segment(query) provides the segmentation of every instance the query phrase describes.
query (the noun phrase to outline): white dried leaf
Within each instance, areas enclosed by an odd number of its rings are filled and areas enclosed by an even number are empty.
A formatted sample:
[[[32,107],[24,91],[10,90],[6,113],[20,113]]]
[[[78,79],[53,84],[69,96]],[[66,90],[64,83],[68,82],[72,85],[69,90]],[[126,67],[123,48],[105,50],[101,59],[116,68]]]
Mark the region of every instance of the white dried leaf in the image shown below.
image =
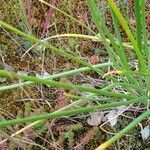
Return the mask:
[[[122,107],[117,107],[117,108],[112,110],[106,115],[104,120],[106,121],[107,120],[110,122],[111,126],[114,126],[117,122],[118,117],[125,111],[127,107],[125,106],[120,106]]]
[[[41,71],[41,72],[36,74],[36,77],[40,78],[44,78],[49,76],[49,73],[45,71]]]
[[[106,116],[106,118],[107,118],[111,125],[112,126],[114,126],[117,122],[117,117],[115,117],[117,114],[117,110],[114,109],[110,111]]]
[[[141,135],[143,140],[147,140],[150,135],[150,126],[149,125],[143,128],[141,128]]]
[[[104,115],[104,113],[102,112],[92,112],[94,113],[90,113],[90,117],[88,118],[87,119],[87,123],[92,126],[96,126],[100,125],[103,119]]]
[[[18,74],[23,75],[28,75],[30,73],[27,71],[17,71]]]

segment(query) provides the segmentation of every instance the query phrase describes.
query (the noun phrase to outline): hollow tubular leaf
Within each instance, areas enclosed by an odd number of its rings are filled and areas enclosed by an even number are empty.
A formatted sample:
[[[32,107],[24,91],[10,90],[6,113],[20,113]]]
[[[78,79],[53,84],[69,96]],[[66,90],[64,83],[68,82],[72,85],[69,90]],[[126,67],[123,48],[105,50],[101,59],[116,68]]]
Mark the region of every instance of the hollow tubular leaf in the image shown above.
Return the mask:
[[[33,76],[25,75],[18,74],[14,72],[4,71],[6,70],[0,70],[0,75],[1,77],[5,77],[15,79],[20,79],[25,81],[29,81],[33,82],[37,84],[49,85],[61,88],[68,89],[73,89],[83,92],[81,91],[85,91],[98,94],[102,95],[115,97],[120,98],[125,98],[129,99],[134,98],[136,97],[132,95],[128,95],[119,93],[110,92],[97,89],[93,88],[86,87],[78,85],[76,85],[65,83],[55,81],[51,80],[44,79],[38,78]]]
[[[139,65],[139,70],[145,72],[146,72],[146,65],[143,58],[142,54],[134,37],[129,28],[125,20],[120,11],[116,5],[113,0],[107,0],[110,6],[114,12],[118,19],[125,31],[127,35],[130,40],[132,45],[133,45],[135,52],[136,53]]]
[[[81,68],[72,70],[56,74],[45,77],[43,79],[51,80],[59,78],[64,77],[78,73],[81,73],[86,71],[90,71],[92,69],[88,67],[83,67]],[[34,84],[34,82],[28,81],[27,82],[17,83],[12,85],[4,86],[0,86],[0,91],[3,91],[17,88],[30,85],[33,84]],[[110,62],[101,64],[93,65],[95,68],[101,68],[110,66],[114,65]]]
[[[6,120],[0,121],[0,127],[12,126],[13,125],[20,124],[28,122],[34,122],[40,120],[47,119],[45,120],[49,119],[58,118],[66,116],[74,115],[77,114],[90,112],[100,109],[104,110],[105,109],[116,107],[124,105],[129,105],[135,103],[140,103],[138,102],[143,101],[147,99],[147,97],[140,97],[142,98],[137,98],[129,101],[125,101],[112,103],[99,105],[95,106],[89,106],[85,108],[76,109],[72,110],[61,111],[56,113],[52,113],[40,115],[30,116],[32,117],[20,118],[10,120]],[[149,113],[147,114],[150,114],[150,110]]]

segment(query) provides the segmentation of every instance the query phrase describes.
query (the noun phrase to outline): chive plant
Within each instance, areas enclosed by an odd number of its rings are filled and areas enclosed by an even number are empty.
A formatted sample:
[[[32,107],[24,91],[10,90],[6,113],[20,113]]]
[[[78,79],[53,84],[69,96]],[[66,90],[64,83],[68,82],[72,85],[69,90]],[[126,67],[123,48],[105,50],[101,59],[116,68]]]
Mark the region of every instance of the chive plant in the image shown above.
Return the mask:
[[[48,6],[52,7],[56,10],[62,13],[66,16],[84,26],[92,35],[86,35],[68,34],[63,36],[72,36],[76,37],[94,39],[102,41],[109,55],[110,62],[105,63],[96,65],[92,65],[80,59],[80,57],[74,57],[73,55],[66,52],[51,45],[44,41],[23,32],[0,20],[0,25],[5,28],[37,44],[42,45],[46,48],[84,66],[85,67],[73,70],[52,75],[46,78],[39,78],[32,76],[18,74],[14,72],[9,72],[4,70],[0,70],[0,77],[5,77],[13,79],[18,79],[26,82],[24,82],[12,85],[2,86],[0,87],[0,91],[8,90],[21,87],[22,86],[28,86],[31,84],[37,84],[48,85],[60,88],[68,89],[72,89],[72,88],[81,92],[88,92],[93,93],[94,96],[102,96],[105,98],[96,98],[97,101],[101,101],[103,103],[95,106],[81,107],[77,109],[73,109],[69,110],[69,108],[81,102],[86,101],[92,101],[92,97],[86,98],[81,96],[73,95],[65,95],[67,96],[77,100],[76,101],[55,112],[51,113],[44,114],[23,118],[18,118],[10,120],[0,120],[0,127],[5,127],[28,122],[35,124],[48,119],[57,118],[74,115],[82,113],[86,113],[97,110],[106,110],[116,107],[124,105],[137,104],[142,103],[148,107],[149,107],[149,102],[150,84],[150,53],[147,34],[145,16],[146,18],[145,8],[146,0],[135,0],[135,9],[136,29],[135,34],[132,33],[125,19],[118,8],[113,0],[107,0],[112,17],[113,21],[114,29],[116,34],[114,35],[112,34],[106,25],[104,16],[102,14],[100,9],[94,0],[87,0],[88,4],[91,14],[93,20],[97,28],[99,33],[96,33],[87,27],[85,25],[59,9],[47,3],[42,0],[38,0]],[[111,80],[111,87],[110,89],[110,85],[99,89],[84,87],[80,85],[75,85],[66,83],[62,83],[54,80],[54,79],[62,77],[71,75],[75,73],[82,73],[86,71],[94,71],[100,75]],[[150,110],[145,110],[140,116],[136,118],[127,126],[110,139],[98,147],[97,150],[105,149],[115,142],[134,127],[140,122],[147,117],[150,116]],[[130,42],[130,44],[123,43],[122,38],[120,34],[120,24],[121,24]],[[100,69],[108,66],[111,66],[113,73],[118,73],[120,78],[119,80],[108,71],[107,75]],[[131,59],[137,59],[138,63],[138,67],[136,70],[132,70],[130,63]],[[120,93],[119,91],[111,92],[112,88],[119,87],[117,86],[121,86],[125,93]],[[134,58],[128,57],[126,53],[126,48],[129,51],[134,51]],[[54,36],[56,38],[64,35]]]

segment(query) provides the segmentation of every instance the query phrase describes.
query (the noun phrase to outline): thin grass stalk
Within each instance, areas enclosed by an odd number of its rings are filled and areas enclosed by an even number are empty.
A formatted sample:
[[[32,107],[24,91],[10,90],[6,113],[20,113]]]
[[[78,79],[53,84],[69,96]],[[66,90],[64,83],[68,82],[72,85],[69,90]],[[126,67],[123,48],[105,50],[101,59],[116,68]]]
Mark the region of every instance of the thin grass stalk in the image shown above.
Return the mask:
[[[119,30],[120,30],[117,22],[117,19],[113,11],[112,12],[112,8],[110,8],[113,19],[114,26],[116,35],[117,35],[117,39],[119,40],[120,46],[120,50],[119,48],[120,53],[119,54],[120,58],[124,64],[124,68],[129,71],[131,71],[127,61],[127,56],[126,58],[125,50],[122,44],[122,41],[121,36]],[[126,74],[126,77],[128,80],[129,81],[133,84],[138,85],[142,85],[144,84],[140,81],[138,82],[132,74]],[[141,21],[139,24],[140,27],[136,29],[138,30],[137,35],[138,37],[138,35],[141,30],[141,23],[140,25]],[[142,96],[143,95],[145,94],[142,88],[141,88],[140,92]],[[142,34],[141,32],[140,35]],[[138,5],[137,7],[139,7]]]
[[[150,116],[150,110],[148,110],[146,111],[138,117],[136,118],[128,125],[114,136],[109,140],[104,143],[97,148],[95,149],[98,150],[104,150],[114,143],[115,142],[120,138],[124,136],[126,133],[130,131],[144,119],[145,119],[145,118]]]
[[[28,22],[31,28],[32,24],[32,16],[31,12],[32,8],[32,0],[25,0],[24,4],[25,6],[23,7],[27,9],[27,14]]]
[[[132,91],[131,94],[132,92],[133,94],[133,90],[131,89],[137,90],[140,94],[141,88],[141,87],[136,85],[127,83],[123,83],[118,81],[118,82],[113,83],[117,85],[115,86],[121,86],[126,89],[128,90],[126,91]]]
[[[124,105],[128,105],[136,103],[143,102],[148,99],[146,98],[148,97],[139,97],[141,98],[137,98],[129,101],[116,102],[107,104],[105,104],[94,106],[89,106],[85,108],[76,109],[72,110],[61,111],[61,112],[45,114],[41,115],[37,115],[29,117],[24,118],[20,118],[9,120],[4,120],[0,122],[0,127],[5,127],[14,125],[19,124],[21,124],[29,122],[34,122],[40,120],[44,120],[57,118],[61,118],[61,117],[74,115],[82,113],[86,113],[98,110],[99,109],[103,110],[111,108],[118,107]]]
[[[52,15],[54,11],[53,12],[54,9],[50,7],[47,13],[47,16],[43,26],[44,26],[43,29],[42,33],[40,37],[43,38],[47,33],[50,23]],[[55,5],[56,1],[57,0],[51,0],[48,2],[52,4],[50,5]]]
[[[59,82],[51,80],[43,79],[32,76],[27,75],[23,75],[12,72],[7,71],[3,70],[0,70],[0,75],[1,77],[5,77],[13,79],[20,79],[25,81],[29,81],[33,82],[37,84],[50,85],[56,87],[67,89],[72,89],[77,90],[83,92],[85,91],[98,94],[102,95],[115,97],[118,98],[125,98],[129,99],[134,98],[136,97],[132,95],[129,95],[118,93],[105,91],[93,88],[85,87],[79,85],[75,85],[66,83]]]
[[[142,24],[141,19],[142,21],[141,6],[141,0],[135,0],[134,4],[135,12],[136,26],[136,38],[137,44],[139,48],[139,49],[141,52],[143,56],[143,59],[145,55],[144,52],[142,44]],[[141,87],[144,87],[144,84],[142,80],[144,80],[141,78],[139,78],[139,85],[140,83]],[[147,94],[143,89],[143,94],[142,92],[143,96],[145,94],[146,95]],[[145,81],[146,79],[147,78],[144,79]]]
[[[85,24],[78,20],[73,17],[60,9],[48,3],[43,0],[37,0],[40,2],[46,5],[47,6],[48,6],[61,13],[65,16],[69,18],[75,22],[76,22],[85,28],[91,33],[95,35],[96,35],[96,32],[95,32],[90,28],[85,25]]]
[[[140,50],[137,44],[135,39],[134,38],[134,37],[129,28],[124,18],[120,12],[118,8],[114,2],[113,0],[107,0],[108,2],[108,3],[112,9],[119,20],[119,21],[123,27],[127,35],[130,40],[132,45],[133,45],[135,52],[137,56],[138,61],[139,69],[141,72],[145,72],[147,71],[146,69],[146,65],[144,59]]]
[[[97,95],[93,96],[88,96],[82,97],[84,96],[78,96],[70,94],[65,94],[66,97],[73,99],[80,99],[84,101],[86,100],[87,101],[98,101],[107,102],[112,101],[115,99],[113,98],[100,98],[94,97]],[[115,102],[116,101],[114,101],[114,102]]]
[[[135,0],[134,5],[135,3],[135,12],[136,26],[136,37],[138,46],[141,52],[142,52],[142,35],[141,20],[141,0]]]
[[[103,42],[105,47],[106,47],[108,53],[111,61],[114,65],[115,66],[117,67],[115,68],[119,68],[118,62],[117,64],[116,61],[116,55],[108,43],[107,44],[106,37],[103,30],[102,29],[102,25],[100,23],[99,15],[100,15],[96,5],[94,1],[95,0],[87,0],[90,10],[92,17],[94,21],[94,23],[95,23],[100,35],[100,39],[101,38]]]
[[[146,19],[146,15],[145,11],[146,13],[145,9],[146,1],[148,0],[142,0],[141,3],[141,16],[142,28],[143,42],[143,46],[142,44],[143,49],[143,53],[145,54],[146,59],[147,59],[149,48],[148,41],[147,31],[146,27],[147,28],[146,21],[145,17]]]
[[[129,66],[127,57],[125,53],[125,51],[122,40],[120,33],[120,29],[118,24],[117,19],[114,13],[111,8],[110,8],[112,16],[114,26],[116,35],[118,40],[118,46],[119,44],[118,52],[121,60],[123,64],[123,68],[129,71],[130,71],[130,67]],[[128,75],[126,76],[128,80],[132,83],[136,85],[139,85],[136,79],[131,75]]]
[[[147,0],[142,0],[141,3],[141,20],[142,24],[141,22],[142,26],[142,33],[143,37],[142,40],[143,38],[143,43],[142,48],[143,46],[143,51],[146,61],[148,61],[148,65],[147,69],[148,67],[148,72],[150,72],[150,49],[148,45],[148,38],[147,31],[146,27],[147,29],[146,20],[146,15],[145,11],[146,13],[145,9],[146,3]],[[147,87],[147,95],[149,95],[150,93],[149,94],[150,88],[150,83],[149,85],[150,81],[150,77],[146,77]]]
[[[97,17],[93,18],[95,22],[98,21],[99,21],[99,26],[97,23],[97,27],[100,32],[100,29],[98,28],[102,28],[102,29],[106,35],[109,39],[111,43],[114,50],[115,60],[116,58],[117,63],[119,68],[117,68],[117,65],[116,67],[114,63],[115,68],[118,69],[123,67],[123,68],[125,67],[123,63],[123,59],[121,58],[122,54],[120,51],[118,46],[113,35],[111,34],[108,28],[105,23],[105,21],[101,14],[102,14],[96,5],[96,2],[95,4],[94,0],[91,1],[91,0],[90,1],[90,5],[91,3],[90,7],[94,7],[93,8],[94,11],[91,13],[95,13],[95,16]],[[118,56],[120,57],[118,60]],[[126,55],[123,56],[126,57]]]
[[[7,24],[2,21],[0,21],[0,25],[1,25],[6,28],[12,31],[17,34],[22,36],[28,39],[33,42],[40,44],[53,51],[56,53],[57,53],[63,56],[63,57],[67,57],[67,58],[71,59],[79,64],[84,65],[82,66],[86,66],[90,68],[94,71],[100,74],[101,73],[103,72],[101,71],[97,68],[95,68],[90,64],[84,61],[83,61],[78,57],[72,56],[74,55],[69,54],[63,50],[57,48],[49,44],[47,44],[41,40],[36,38],[31,35],[29,35],[11,26]]]
[[[68,37],[81,38],[89,39],[93,41],[98,41],[96,42],[102,41],[100,37],[101,36],[96,35],[92,36],[93,35],[89,35],[77,34],[71,33],[69,34],[60,34],[51,36],[44,39],[41,41],[47,41],[51,39],[58,38],[64,38]],[[131,43],[122,43],[123,47],[124,47],[128,49],[133,50],[134,49],[132,45],[129,44]],[[30,50],[39,44],[34,44],[33,46],[28,49],[24,55]],[[110,40],[108,39],[105,40],[109,43],[107,44],[111,44]],[[119,45],[118,41],[115,41],[117,45]]]
[[[89,71],[92,69],[88,67],[83,67],[81,68],[72,70],[56,74],[45,77],[42,78],[44,79],[51,80],[63,77],[69,76],[75,74],[84,72]],[[34,84],[34,82],[28,81],[26,82],[13,84],[13,85],[4,86],[0,86],[0,91],[3,91],[17,88],[29,85]],[[114,65],[110,62],[108,62],[106,63],[94,65],[92,65],[96,68],[101,68],[110,66]]]
[[[114,13],[110,7],[110,9],[113,21],[115,31],[117,40],[118,40],[119,48],[118,47],[119,51],[118,49],[119,56],[123,64],[123,67],[128,70],[130,70],[128,63],[128,61],[127,57],[125,53],[125,48],[124,50],[122,39],[120,33],[120,29],[115,15],[114,14]]]
[[[19,5],[21,9],[22,10],[21,15],[23,18],[24,24],[25,24],[24,28],[26,28],[26,32],[31,35],[32,35],[32,33],[29,21],[27,15],[25,8],[25,2],[24,4],[23,0],[19,0]]]
[[[59,35],[54,35],[50,37],[44,39],[44,41],[46,41],[50,39],[57,38],[63,38],[68,37],[81,38],[90,39],[94,41],[102,41],[100,37],[101,36],[95,35],[94,36],[90,35],[76,34],[57,34]],[[128,43],[126,43],[122,42],[123,47],[125,47],[125,48],[133,50],[134,49],[133,46]],[[111,44],[111,41],[108,39],[105,40],[109,43],[107,44]],[[116,41],[115,41],[117,45],[120,44]]]

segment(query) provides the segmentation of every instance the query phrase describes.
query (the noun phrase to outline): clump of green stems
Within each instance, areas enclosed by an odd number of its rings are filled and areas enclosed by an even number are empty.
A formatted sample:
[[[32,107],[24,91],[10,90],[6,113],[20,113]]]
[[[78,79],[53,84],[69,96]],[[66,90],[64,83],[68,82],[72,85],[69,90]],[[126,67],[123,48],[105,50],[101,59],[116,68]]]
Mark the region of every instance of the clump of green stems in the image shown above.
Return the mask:
[[[5,86],[0,86],[0,91],[2,91],[21,87],[22,86],[28,86],[32,84],[37,84],[48,85],[60,88],[69,89],[74,89],[81,92],[87,92],[94,93],[91,95],[98,96],[102,96],[106,98],[100,98],[94,99],[102,102],[105,104],[100,104],[95,106],[91,106],[68,110],[73,106],[77,105],[84,101],[93,101],[92,96],[87,98],[74,95],[65,95],[77,100],[67,106],[55,112],[23,118],[18,118],[10,120],[4,120],[0,121],[0,127],[4,127],[11,126],[17,124],[22,124],[28,122],[33,122],[29,127],[31,127],[40,122],[48,119],[57,118],[74,115],[82,113],[86,113],[100,109],[104,110],[124,105],[127,105],[141,103],[148,106],[149,102],[150,82],[150,52],[147,34],[145,17],[145,6],[146,0],[135,0],[135,7],[136,29],[135,37],[129,27],[125,19],[114,2],[113,0],[107,0],[113,20],[113,23],[115,31],[115,35],[112,35],[105,23],[105,20],[100,10],[94,0],[87,0],[93,20],[98,30],[98,34],[93,31],[82,23],[66,13],[55,7],[47,3],[42,0],[38,0],[41,2],[64,14],[64,15],[77,22],[88,30],[92,35],[69,34],[53,36],[52,38],[54,38],[66,36],[70,36],[82,38],[88,38],[92,40],[102,41],[109,55],[110,62],[105,63],[96,65],[92,65],[82,60],[78,57],[74,57],[73,55],[68,53],[49,44],[43,40],[38,39],[31,35],[25,33],[7,24],[0,20],[0,25],[5,28],[15,33],[28,39],[36,44],[42,45],[46,48],[65,57],[66,58],[74,61],[84,66],[84,67],[61,73],[52,75],[46,78],[39,78],[32,76],[18,74],[14,72],[9,72],[4,70],[0,70],[0,76],[25,81],[17,84]],[[116,72],[119,71],[121,79],[119,81],[114,77],[109,74],[105,77],[112,81],[112,84],[101,89],[90,88],[79,85],[75,85],[66,83],[62,83],[54,80],[54,79],[59,78],[65,76],[73,75],[75,73],[82,73],[86,71],[94,71],[101,75],[105,74],[101,68],[105,68],[109,66],[113,67]],[[97,148],[97,150],[104,149],[108,147],[128,132],[135,126],[144,119],[150,115],[150,110],[145,110],[140,116],[136,118],[127,126],[109,140],[104,143]],[[135,58],[138,62],[138,69],[135,71],[132,70],[129,63],[132,58],[128,58],[125,51],[127,48],[129,52],[130,51],[135,51]],[[121,24],[126,33],[129,40],[131,44],[123,43],[122,38],[120,34],[120,24]],[[125,93],[111,92],[112,87],[114,88],[119,85],[127,92]]]

